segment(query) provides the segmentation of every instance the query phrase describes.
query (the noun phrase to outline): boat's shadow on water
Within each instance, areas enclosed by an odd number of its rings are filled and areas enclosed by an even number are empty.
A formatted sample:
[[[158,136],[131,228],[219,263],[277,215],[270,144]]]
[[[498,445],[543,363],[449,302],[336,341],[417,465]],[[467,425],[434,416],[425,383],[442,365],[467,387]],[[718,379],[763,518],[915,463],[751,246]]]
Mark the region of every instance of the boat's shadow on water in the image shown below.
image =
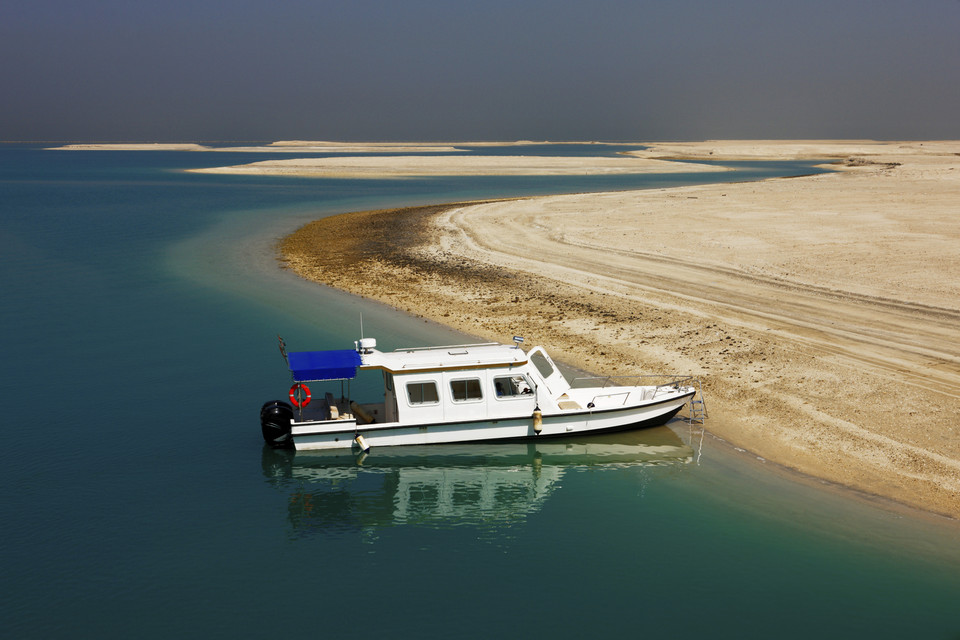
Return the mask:
[[[653,466],[683,467],[694,462],[696,451],[666,426],[639,431],[556,440],[495,444],[460,444],[375,448],[364,454],[356,450],[331,452],[280,450],[264,447],[261,466],[268,482],[288,495],[288,516],[295,536],[352,531],[409,524],[440,528],[472,524],[488,526],[516,520],[538,510],[555,490],[566,472],[576,470],[598,471]]]

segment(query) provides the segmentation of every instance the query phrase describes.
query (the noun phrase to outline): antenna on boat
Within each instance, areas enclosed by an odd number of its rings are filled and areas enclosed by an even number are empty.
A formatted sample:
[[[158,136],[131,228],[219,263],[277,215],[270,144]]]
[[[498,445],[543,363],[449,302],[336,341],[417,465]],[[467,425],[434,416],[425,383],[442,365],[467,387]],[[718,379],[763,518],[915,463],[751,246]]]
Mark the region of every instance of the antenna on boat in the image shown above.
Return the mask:
[[[284,341],[282,337],[278,333],[279,348],[280,352],[289,368],[289,361],[286,350],[286,346]]]
[[[357,352],[363,354],[370,354],[375,347],[377,343],[376,339],[372,338],[368,339],[364,338],[362,318],[362,312],[360,315],[360,325],[361,337],[359,341],[355,341],[355,347]]]

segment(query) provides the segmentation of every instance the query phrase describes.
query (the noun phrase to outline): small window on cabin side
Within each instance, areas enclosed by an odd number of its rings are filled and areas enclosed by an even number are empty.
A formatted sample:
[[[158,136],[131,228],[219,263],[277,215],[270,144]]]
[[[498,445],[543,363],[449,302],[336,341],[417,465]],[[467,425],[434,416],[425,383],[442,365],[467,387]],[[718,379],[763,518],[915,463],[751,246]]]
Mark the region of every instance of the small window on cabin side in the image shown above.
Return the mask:
[[[482,391],[479,379],[466,379],[464,380],[455,380],[450,383],[453,401],[460,402],[482,399]]]
[[[514,375],[512,376],[503,376],[495,377],[493,381],[495,393],[498,398],[507,398],[533,394],[533,390],[528,380],[523,375]]]
[[[542,352],[537,351],[532,354],[531,359],[539,372],[545,379],[550,377],[554,373],[554,369],[550,362]]]
[[[434,382],[422,382],[418,383],[410,383],[406,385],[407,392],[409,401],[411,405],[422,404],[428,404],[437,403],[439,400],[436,383]]]

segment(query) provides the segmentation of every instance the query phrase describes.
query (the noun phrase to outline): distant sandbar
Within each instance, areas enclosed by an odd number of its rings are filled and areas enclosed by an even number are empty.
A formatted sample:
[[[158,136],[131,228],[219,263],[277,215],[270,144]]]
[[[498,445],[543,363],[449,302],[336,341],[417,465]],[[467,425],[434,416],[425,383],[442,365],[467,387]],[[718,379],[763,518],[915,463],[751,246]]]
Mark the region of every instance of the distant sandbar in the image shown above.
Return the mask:
[[[190,170],[198,173],[353,178],[403,178],[407,177],[483,175],[494,176],[558,176],[662,173],[719,172],[728,171],[724,167],[630,156],[604,157],[488,156],[478,155],[437,156],[315,157],[271,160],[242,165]]]
[[[79,150],[136,151],[207,151],[212,150],[208,147],[194,143],[76,143],[54,147],[50,147],[51,150]]]

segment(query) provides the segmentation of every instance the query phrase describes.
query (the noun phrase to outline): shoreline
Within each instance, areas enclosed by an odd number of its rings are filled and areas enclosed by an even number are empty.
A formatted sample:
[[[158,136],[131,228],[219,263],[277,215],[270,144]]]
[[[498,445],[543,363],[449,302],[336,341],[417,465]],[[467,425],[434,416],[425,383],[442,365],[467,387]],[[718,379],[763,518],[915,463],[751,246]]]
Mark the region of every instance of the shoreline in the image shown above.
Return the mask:
[[[954,247],[960,233],[953,214],[960,197],[960,143],[942,143],[953,151],[907,150],[876,143],[867,158],[848,160],[839,173],[789,179],[627,192],[542,197],[346,214],[308,224],[279,243],[285,265],[303,277],[367,297],[484,338],[507,342],[518,330],[571,365],[603,376],[637,371],[692,373],[704,378],[710,431],[737,447],[801,473],[955,518],[960,514],[960,268]],[[923,215],[903,215],[903,200],[923,204]],[[673,149],[653,146],[646,153],[670,153]]]

